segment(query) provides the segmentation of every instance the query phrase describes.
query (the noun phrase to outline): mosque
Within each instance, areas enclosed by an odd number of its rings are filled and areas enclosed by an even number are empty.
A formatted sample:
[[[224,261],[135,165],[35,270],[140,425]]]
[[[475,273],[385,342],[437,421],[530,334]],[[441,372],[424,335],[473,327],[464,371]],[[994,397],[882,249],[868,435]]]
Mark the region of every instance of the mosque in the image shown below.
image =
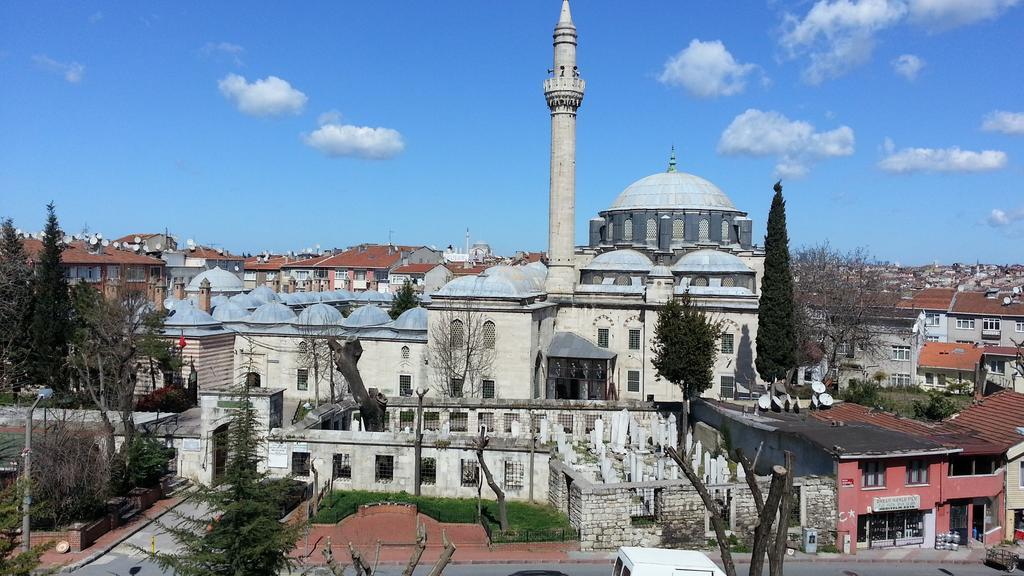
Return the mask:
[[[589,225],[587,245],[575,246],[575,125],[586,87],[576,61],[577,35],[568,0],[564,0],[554,32],[554,66],[543,87],[551,118],[551,157],[548,264],[498,265],[474,276],[457,277],[423,300],[423,306],[393,319],[386,313],[391,295],[343,291],[279,294],[264,286],[246,294],[236,276],[213,269],[197,276],[184,292],[192,300],[168,299],[167,333],[190,341],[184,351],[193,358],[201,383],[224,386],[244,372],[250,381],[285,390],[285,398],[295,402],[325,396],[339,375],[318,368],[314,375],[307,361],[311,335],[360,338],[364,351],[358,366],[365,383],[391,396],[410,396],[419,388],[444,396],[474,396],[484,399],[529,400],[551,399],[680,401],[679,388],[657,377],[650,348],[660,306],[684,294],[724,326],[715,367],[716,384],[706,395],[722,399],[748,398],[756,385],[754,358],[759,293],[764,264],[764,251],[752,243],[752,222],[722,190],[704,178],[677,170],[674,151],[665,170],[630,183]],[[352,310],[347,318],[338,311]]]

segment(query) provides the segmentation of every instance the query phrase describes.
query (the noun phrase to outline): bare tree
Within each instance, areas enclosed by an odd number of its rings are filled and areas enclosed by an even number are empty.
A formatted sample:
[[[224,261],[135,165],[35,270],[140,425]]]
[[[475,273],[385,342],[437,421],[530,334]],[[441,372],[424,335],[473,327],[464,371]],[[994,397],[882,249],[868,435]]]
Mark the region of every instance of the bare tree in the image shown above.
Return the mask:
[[[843,253],[825,243],[800,249],[793,254],[794,292],[799,340],[806,344],[816,344],[821,350],[829,373],[838,384],[847,367],[841,356],[856,350],[866,357],[876,357],[887,351],[885,338],[896,312],[897,294],[888,290],[880,268],[862,248]]]
[[[81,422],[70,422],[65,419],[59,419],[34,441],[32,474],[34,497],[39,503],[32,508],[38,516],[52,521],[55,526],[61,526],[71,521],[92,517],[104,504],[109,493],[110,468],[108,455],[99,449],[97,442],[99,438],[95,430],[91,430]]]
[[[433,388],[440,397],[477,397],[481,394],[482,380],[489,375],[495,361],[495,326],[476,306],[469,304],[457,304],[445,302],[438,307],[428,335],[428,357],[432,372]]]
[[[362,353],[362,346],[357,338],[349,339],[343,339],[329,338],[327,342],[333,354],[333,362],[344,377],[355,400],[360,406],[360,414],[362,425],[366,431],[383,431],[386,415],[387,397],[375,388],[367,389],[362,380],[357,365]]]
[[[489,443],[490,438],[486,436],[484,427],[480,427],[479,435],[474,441],[474,446],[478,464],[490,489],[495,493],[497,501],[499,518],[499,524],[502,531],[507,531],[509,528],[506,497],[505,493],[497,483],[494,478],[489,467],[485,461],[484,456],[485,449]]]
[[[328,402],[332,403],[337,399],[336,382],[336,369],[333,363],[332,351],[327,340],[340,336],[341,331],[340,327],[325,325],[303,326],[300,331],[302,338],[298,345],[298,354],[297,359],[299,368],[305,369],[311,373],[315,399],[318,405],[321,400],[321,384],[326,384],[328,389]]]

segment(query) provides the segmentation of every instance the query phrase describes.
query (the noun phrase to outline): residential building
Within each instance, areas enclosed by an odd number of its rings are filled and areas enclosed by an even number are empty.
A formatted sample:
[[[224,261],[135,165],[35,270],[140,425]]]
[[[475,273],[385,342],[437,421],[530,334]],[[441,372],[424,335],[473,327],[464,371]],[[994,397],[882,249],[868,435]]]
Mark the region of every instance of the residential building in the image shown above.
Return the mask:
[[[981,374],[983,349],[970,344],[935,342],[926,342],[922,348],[916,376],[917,384],[925,388],[940,389],[953,389],[972,394]]]
[[[399,266],[413,264],[435,264],[441,262],[440,252],[429,247],[364,244],[360,244],[315,264],[318,276],[329,279],[329,290],[348,290],[353,292],[368,291],[393,292],[389,282],[391,269]]]
[[[1024,392],[1024,363],[1018,364],[1018,349],[1014,346],[987,346],[982,349],[982,363],[985,371],[987,383],[996,385],[1020,393]]]
[[[149,299],[155,302],[162,303],[166,295],[165,261],[129,250],[116,248],[111,243],[94,239],[94,242],[84,241],[73,241],[65,245],[61,255],[61,263],[66,276],[71,284],[84,283],[91,285],[104,294],[111,295],[121,288],[146,291]],[[31,259],[36,260],[43,247],[42,241],[34,238],[25,238],[22,243]]]
[[[1020,294],[1021,290],[1019,288],[1009,291],[1001,291],[994,289],[984,292],[958,292],[952,302],[949,313],[949,337],[950,341],[998,346],[1014,346],[1013,341],[1024,341],[1024,300]]]
[[[389,283],[392,290],[396,291],[403,286],[406,281],[410,282],[418,293],[432,294],[453,278],[453,274],[445,265],[434,263],[402,264],[392,269],[389,275]]]
[[[949,326],[948,313],[952,302],[957,290],[950,288],[927,288],[913,293],[910,298],[905,298],[898,302],[898,307],[924,312],[924,318],[923,328],[926,340],[932,342],[947,342],[949,337]]]

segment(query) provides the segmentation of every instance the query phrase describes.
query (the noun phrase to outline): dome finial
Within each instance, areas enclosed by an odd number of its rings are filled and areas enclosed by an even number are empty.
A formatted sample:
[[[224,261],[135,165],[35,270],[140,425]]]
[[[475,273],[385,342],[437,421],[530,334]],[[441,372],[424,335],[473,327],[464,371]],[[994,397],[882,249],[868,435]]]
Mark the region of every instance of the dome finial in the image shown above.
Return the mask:
[[[672,173],[677,172],[676,165],[676,155],[674,145],[672,145],[671,150],[670,158],[668,167],[667,172]]]

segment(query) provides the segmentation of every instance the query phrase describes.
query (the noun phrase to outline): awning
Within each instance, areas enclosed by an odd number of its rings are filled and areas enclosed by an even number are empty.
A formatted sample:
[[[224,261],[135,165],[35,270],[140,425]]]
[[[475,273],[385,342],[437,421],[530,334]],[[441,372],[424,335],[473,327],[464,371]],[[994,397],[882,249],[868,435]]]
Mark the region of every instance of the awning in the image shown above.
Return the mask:
[[[547,355],[551,357],[607,360],[615,358],[616,354],[604,348],[600,348],[588,340],[570,332],[556,332],[553,337],[549,346]]]

